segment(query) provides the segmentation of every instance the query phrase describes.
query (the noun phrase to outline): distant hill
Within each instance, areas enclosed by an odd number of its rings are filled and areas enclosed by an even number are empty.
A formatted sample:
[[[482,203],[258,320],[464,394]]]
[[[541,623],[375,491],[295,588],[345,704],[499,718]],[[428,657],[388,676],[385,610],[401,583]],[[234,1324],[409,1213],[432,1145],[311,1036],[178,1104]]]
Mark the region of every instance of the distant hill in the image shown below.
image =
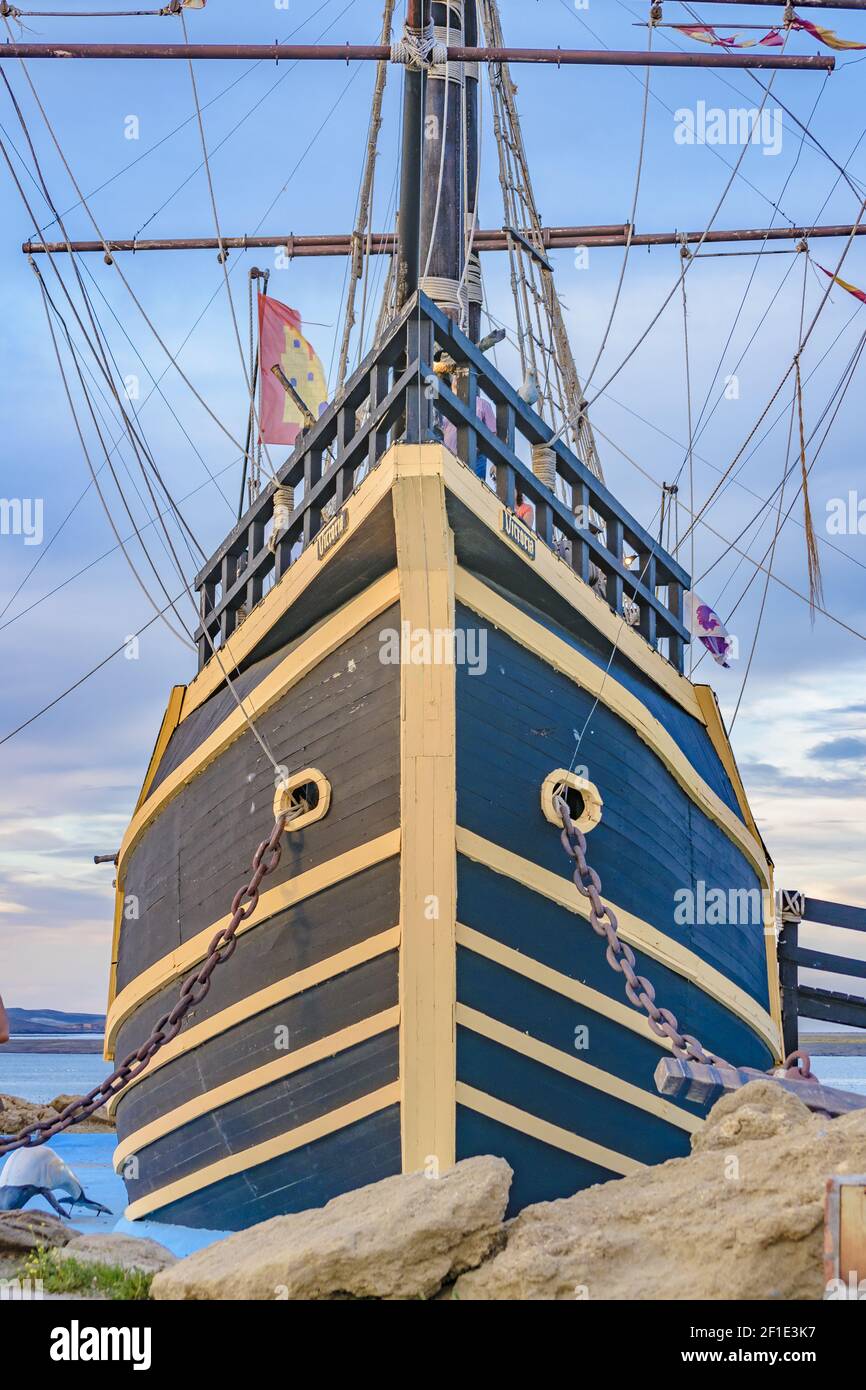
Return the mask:
[[[105,1029],[105,1015],[88,1013],[71,1013],[47,1009],[33,1009],[7,1008],[10,1034],[26,1034],[55,1036],[73,1033],[91,1033],[98,1036],[103,1034]]]

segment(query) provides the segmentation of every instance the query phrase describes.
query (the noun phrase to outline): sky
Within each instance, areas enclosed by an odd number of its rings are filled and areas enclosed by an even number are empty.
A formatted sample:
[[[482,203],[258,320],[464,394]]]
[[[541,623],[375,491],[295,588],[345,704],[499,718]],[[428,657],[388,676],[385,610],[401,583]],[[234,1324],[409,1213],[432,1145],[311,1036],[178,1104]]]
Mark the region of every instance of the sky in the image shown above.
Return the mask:
[[[687,359],[677,247],[632,250],[590,394],[607,483],[651,530],[657,527],[661,482],[679,477],[683,506],[703,507],[735,459],[736,471],[680,553],[702,596],[727,618],[740,654],[728,672],[702,661],[696,678],[713,682],[729,721],[749,672],[731,739],[781,886],[866,905],[864,602],[866,495],[862,366],[839,404],[838,388],[866,327],[866,307],[837,287],[821,306],[845,240],[813,240],[810,255],[706,255],[686,274]],[[0,314],[5,349],[0,411],[0,497],[41,502],[21,534],[0,534],[0,740],[116,651],[96,674],[0,746],[0,989],[8,1005],[100,1011],[105,1007],[112,913],[112,866],[94,866],[93,855],[117,850],[141,783],[171,686],[194,675],[194,655],[159,621],[125,646],[154,613],[117,546],[75,434],[45,320],[38,281],[19,247],[35,228],[0,160]],[[247,343],[249,266],[271,267],[270,293],[299,310],[325,366],[333,370],[345,270],[343,262],[299,260],[281,269],[264,250],[229,257],[238,336],[214,252],[125,255],[117,259],[141,308],[99,254],[79,262],[122,378],[138,377],[139,425],[204,552],[217,547],[237,511],[241,452],[180,379],[141,310],[235,442],[244,432],[247,409],[237,338]],[[840,53],[836,74],[778,73],[767,101],[765,139],[742,150],[727,112],[753,108],[764,94],[745,72],[652,70],[635,222],[639,232],[855,222],[860,200],[835,167],[866,181],[862,52]],[[220,224],[224,234],[348,232],[353,224],[373,79],[372,65],[200,63],[196,72]],[[188,70],[184,63],[30,62],[27,71],[98,228],[109,237],[214,235]],[[514,76],[538,204],[546,225],[625,223],[631,217],[641,136],[645,75],[635,68],[520,68]],[[205,11],[186,16],[193,41],[377,41],[382,0],[210,0]],[[644,0],[501,0],[505,39],[516,46],[641,48],[647,43]],[[773,400],[800,337],[818,312],[802,361],[810,483],[828,616],[810,614],[802,498],[780,533],[765,601],[765,576],[729,543],[760,561],[772,539],[776,509],[763,507],[785,470],[792,399],[790,380]],[[579,373],[589,373],[605,337],[623,265],[622,250],[593,250],[585,266],[568,250],[552,255]],[[45,178],[72,238],[96,238],[19,63],[3,62]],[[26,19],[25,39],[177,42],[177,18]],[[400,77],[390,75],[375,194],[376,225],[393,227]],[[0,86],[0,135],[41,227],[52,217],[33,182],[33,162],[8,91]],[[495,151],[486,119],[480,222],[502,225]],[[485,257],[490,313],[513,322],[505,258]],[[770,24],[781,8],[689,7],[703,20]],[[153,510],[129,485],[133,459],[122,441],[115,454],[136,525],[145,525]],[[735,143],[685,143],[690,122],[720,121]],[[866,44],[866,15],[834,11],[824,22]],[[866,288],[866,238],[847,252],[843,278]],[[133,527],[103,469],[104,492],[124,538]],[[117,0],[52,0],[51,9],[121,9]],[[167,585],[173,572],[152,525],[147,542]],[[655,46],[705,49],[661,28]],[[834,934],[836,949],[866,955],[864,942]],[[686,6],[667,0],[665,20],[689,22]],[[787,52],[818,52],[814,39],[795,35]],[[497,363],[515,379],[516,354],[505,345]],[[63,295],[44,257],[38,267],[55,298]],[[690,393],[694,436],[692,485],[687,465]],[[826,152],[815,149],[792,117],[807,124]],[[99,467],[99,443],[86,427],[87,445]],[[70,266],[57,257],[57,270],[74,289]],[[195,567],[173,531],[188,575]],[[832,432],[814,455],[835,406]],[[146,571],[137,541],[128,550]]]

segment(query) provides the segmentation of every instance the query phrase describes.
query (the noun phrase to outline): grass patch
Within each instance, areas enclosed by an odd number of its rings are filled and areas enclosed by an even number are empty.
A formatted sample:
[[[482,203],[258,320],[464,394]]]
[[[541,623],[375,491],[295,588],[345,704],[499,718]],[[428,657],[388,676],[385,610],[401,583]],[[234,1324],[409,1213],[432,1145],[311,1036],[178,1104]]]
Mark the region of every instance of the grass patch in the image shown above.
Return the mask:
[[[23,1277],[42,1281],[44,1292],[103,1296],[108,1299],[123,1301],[141,1301],[149,1299],[153,1275],[112,1265],[86,1263],[73,1258],[61,1259],[56,1250],[39,1248],[27,1257],[22,1270]]]

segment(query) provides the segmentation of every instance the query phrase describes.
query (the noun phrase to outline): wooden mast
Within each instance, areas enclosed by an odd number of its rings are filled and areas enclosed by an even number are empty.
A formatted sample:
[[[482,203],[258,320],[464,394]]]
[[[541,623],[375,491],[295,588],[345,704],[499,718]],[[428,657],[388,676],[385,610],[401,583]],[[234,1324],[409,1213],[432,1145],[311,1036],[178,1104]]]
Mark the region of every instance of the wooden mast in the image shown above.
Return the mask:
[[[423,115],[426,91],[426,72],[423,68],[406,65],[404,81],[402,146],[398,232],[397,302],[398,310],[415,292],[418,285],[420,253],[420,217]],[[429,0],[407,0],[406,32],[419,36],[426,31],[429,14]]]
[[[465,292],[463,270],[465,237],[463,171],[463,67],[461,63],[447,62],[433,65],[427,72],[421,188],[421,272],[418,285],[449,317],[460,322],[458,295]],[[433,0],[431,15],[436,40],[443,44],[463,46],[463,0]]]

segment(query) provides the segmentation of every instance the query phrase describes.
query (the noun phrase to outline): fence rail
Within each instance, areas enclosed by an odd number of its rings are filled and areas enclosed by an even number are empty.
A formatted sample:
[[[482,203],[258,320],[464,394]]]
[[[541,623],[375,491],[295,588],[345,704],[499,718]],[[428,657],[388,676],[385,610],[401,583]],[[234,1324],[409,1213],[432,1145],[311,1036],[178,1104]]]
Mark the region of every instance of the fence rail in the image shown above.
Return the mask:
[[[585,582],[595,581],[612,610],[623,615],[631,602],[638,610],[637,628],[645,639],[682,671],[689,634],[683,622],[684,596],[690,586],[689,576],[561,440],[552,443],[552,430],[476,347],[425,295],[417,294],[391,324],[379,345],[360,365],[337,400],[300,437],[294,451],[195,579],[200,596],[200,625],[196,634],[200,667],[321,532],[392,444],[442,441],[448,423],[455,429],[457,456],[479,475],[492,465],[496,493],[507,509],[528,502],[536,539],[556,550]],[[529,458],[536,445],[552,448],[557,483],[551,490],[533,473]],[[277,486],[292,489],[293,505],[284,531],[274,538],[274,495]],[[495,431],[479,417],[479,401],[486,401],[495,415]],[[445,355],[453,361],[449,379],[435,370]]]
[[[801,983],[798,972],[805,969],[866,980],[866,959],[838,955],[801,946],[799,940],[799,930],[802,923],[812,923],[840,929],[866,932],[866,908],[809,898],[799,892],[781,892],[779,902],[782,924],[778,945],[778,956],[781,982],[784,1043],[786,1054],[797,1049],[800,1017],[832,1022],[851,1027],[866,1029],[866,997]]]

